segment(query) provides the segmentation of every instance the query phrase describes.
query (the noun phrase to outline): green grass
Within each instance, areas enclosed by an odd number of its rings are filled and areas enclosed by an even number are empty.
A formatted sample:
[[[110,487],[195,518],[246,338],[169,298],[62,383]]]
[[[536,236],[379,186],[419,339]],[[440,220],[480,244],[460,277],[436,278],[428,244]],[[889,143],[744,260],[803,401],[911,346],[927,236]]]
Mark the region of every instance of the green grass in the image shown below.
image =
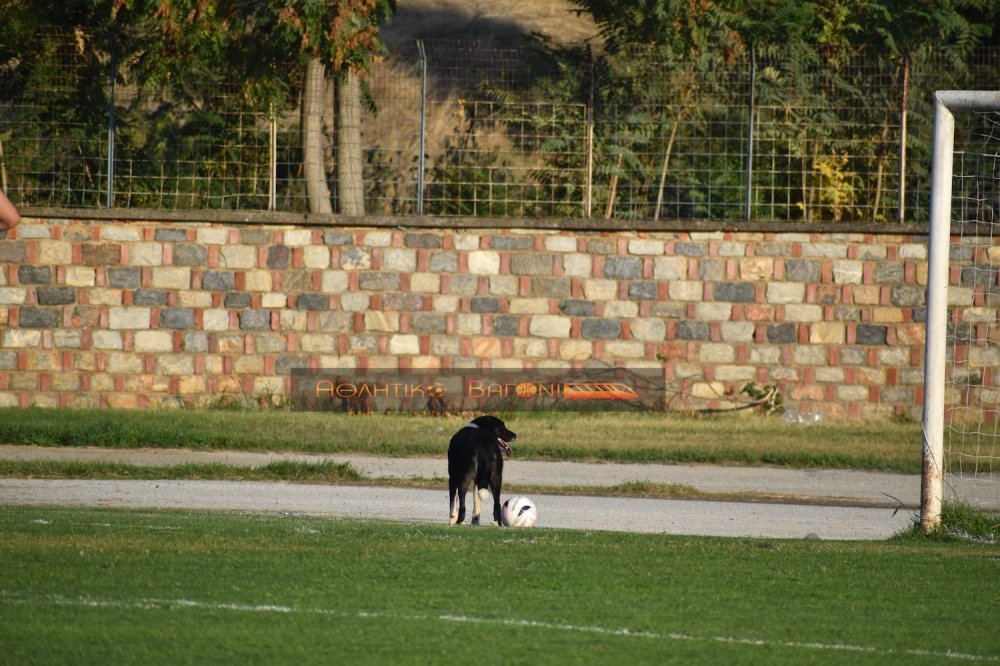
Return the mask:
[[[920,468],[920,425],[906,422],[827,423],[809,426],[785,425],[780,418],[755,415],[699,417],[667,414],[515,414],[505,415],[509,426],[519,434],[514,453],[521,459],[541,459],[741,465],[772,465],[808,468],[849,468],[917,473]],[[160,410],[142,411],[104,410],[0,409],[0,443],[57,446],[149,447],[328,453],[356,453],[399,456],[444,455],[450,435],[468,420],[468,416],[440,418],[395,415],[355,416],[281,410],[246,411]]]
[[[0,507],[0,643],[5,664],[337,663],[370,664],[482,663],[883,664],[937,664],[967,661],[948,657],[957,653],[983,662],[1000,660],[996,546],[913,538],[878,543],[720,539],[540,529],[528,531],[321,519],[315,517],[157,511]]]

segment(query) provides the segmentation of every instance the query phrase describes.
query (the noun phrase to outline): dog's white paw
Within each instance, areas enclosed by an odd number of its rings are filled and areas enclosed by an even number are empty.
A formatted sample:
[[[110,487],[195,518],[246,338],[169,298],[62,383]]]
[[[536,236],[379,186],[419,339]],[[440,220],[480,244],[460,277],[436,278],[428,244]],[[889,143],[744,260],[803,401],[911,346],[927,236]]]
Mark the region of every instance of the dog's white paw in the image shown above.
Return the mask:
[[[453,513],[450,515],[450,519],[449,524],[454,526],[457,522],[458,515],[457,513]]]

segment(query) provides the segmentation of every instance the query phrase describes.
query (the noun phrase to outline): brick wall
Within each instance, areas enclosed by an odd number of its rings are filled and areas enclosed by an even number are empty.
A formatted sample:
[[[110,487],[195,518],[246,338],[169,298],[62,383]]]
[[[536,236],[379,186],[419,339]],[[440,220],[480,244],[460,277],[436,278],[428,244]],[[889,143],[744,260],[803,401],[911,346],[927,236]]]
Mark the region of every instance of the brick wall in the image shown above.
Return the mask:
[[[903,235],[742,232],[595,232],[363,228],[27,219],[0,244],[0,406],[40,405],[142,407],[180,400],[201,404],[225,394],[286,393],[291,367],[546,367],[593,363],[663,367],[675,409],[728,408],[745,383],[777,384],[787,403],[837,418],[920,417],[927,237]]]

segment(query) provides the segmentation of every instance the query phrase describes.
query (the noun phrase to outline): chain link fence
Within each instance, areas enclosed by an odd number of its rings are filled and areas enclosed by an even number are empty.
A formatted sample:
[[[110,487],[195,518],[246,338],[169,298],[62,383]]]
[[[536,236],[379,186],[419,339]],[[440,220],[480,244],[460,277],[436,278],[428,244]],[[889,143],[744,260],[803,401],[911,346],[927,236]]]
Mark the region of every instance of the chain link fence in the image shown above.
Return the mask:
[[[504,49],[462,41],[425,41],[396,48],[365,77],[366,103],[362,132],[366,213],[392,215],[879,222],[922,221],[926,218],[932,118],[931,95],[935,89],[997,89],[1000,49],[981,50],[958,63],[943,52],[895,59],[877,53],[795,52],[780,47],[764,48],[699,67],[646,52],[612,60],[583,48],[558,53],[531,44]],[[45,58],[29,68],[10,62],[0,68],[0,184],[20,205],[201,210],[308,212],[303,157],[301,66],[289,62],[285,81],[240,81],[225,74],[165,90],[152,82],[132,81],[111,52],[82,49],[72,35],[44,35]],[[322,93],[331,104],[323,120],[329,185],[337,211],[335,88],[330,83]]]

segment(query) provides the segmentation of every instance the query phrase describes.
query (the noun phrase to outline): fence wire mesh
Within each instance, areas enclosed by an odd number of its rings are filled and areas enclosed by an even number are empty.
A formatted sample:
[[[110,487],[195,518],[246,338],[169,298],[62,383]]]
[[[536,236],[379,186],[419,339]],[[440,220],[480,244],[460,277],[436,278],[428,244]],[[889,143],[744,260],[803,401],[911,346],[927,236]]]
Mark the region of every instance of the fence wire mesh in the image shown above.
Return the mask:
[[[366,213],[400,215],[431,215],[874,222],[924,220],[928,186],[932,91],[939,88],[997,89],[1000,49],[982,50],[958,63],[943,53],[903,59],[878,54],[796,53],[774,46],[703,66],[672,60],[659,53],[637,52],[613,60],[585,49],[556,53],[529,44],[505,50],[462,41],[434,41],[397,47],[365,77],[366,105],[361,136]],[[0,68],[0,183],[19,204],[42,206],[308,212],[304,157],[302,66],[290,61],[283,81],[238,80],[223,73],[170,90],[130,78],[128,69],[116,63],[111,48],[82,50],[72,35],[43,35],[47,57],[29,69],[11,64]],[[319,94],[326,102],[322,148],[334,210],[338,210],[336,87],[329,82]]]

